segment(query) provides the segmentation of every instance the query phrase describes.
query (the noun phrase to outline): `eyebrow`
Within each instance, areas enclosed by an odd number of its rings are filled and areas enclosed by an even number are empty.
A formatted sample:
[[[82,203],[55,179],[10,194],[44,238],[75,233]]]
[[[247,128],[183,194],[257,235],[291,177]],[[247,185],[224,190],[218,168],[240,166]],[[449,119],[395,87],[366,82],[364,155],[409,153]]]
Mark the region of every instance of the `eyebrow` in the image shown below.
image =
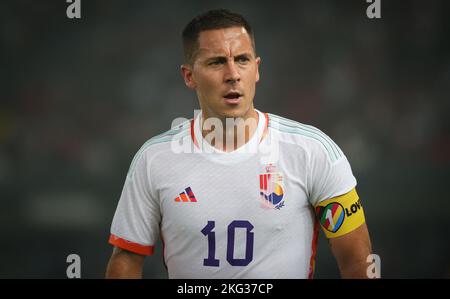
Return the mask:
[[[225,61],[227,60],[227,56],[214,56],[206,59],[207,62],[218,60],[219,61]],[[245,58],[251,58],[254,56],[250,53],[244,52],[246,53],[244,53],[234,56],[234,59]]]

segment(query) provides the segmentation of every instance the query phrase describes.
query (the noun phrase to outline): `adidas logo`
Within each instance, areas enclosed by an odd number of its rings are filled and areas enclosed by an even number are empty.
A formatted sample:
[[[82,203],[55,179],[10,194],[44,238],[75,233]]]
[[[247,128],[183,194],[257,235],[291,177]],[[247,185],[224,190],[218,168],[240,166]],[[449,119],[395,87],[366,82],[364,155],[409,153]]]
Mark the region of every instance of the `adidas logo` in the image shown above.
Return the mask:
[[[190,187],[187,187],[184,191],[179,194],[180,195],[173,200],[176,202],[197,202],[196,198]]]

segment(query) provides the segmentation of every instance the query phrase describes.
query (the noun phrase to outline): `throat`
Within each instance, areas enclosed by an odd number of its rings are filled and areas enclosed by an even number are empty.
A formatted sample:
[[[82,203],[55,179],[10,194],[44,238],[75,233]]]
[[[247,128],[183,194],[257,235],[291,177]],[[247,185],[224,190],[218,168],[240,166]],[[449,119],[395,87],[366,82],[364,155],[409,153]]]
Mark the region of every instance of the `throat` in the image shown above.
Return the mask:
[[[201,129],[203,138],[212,146],[220,151],[229,152],[236,150],[248,143],[256,132],[258,127],[259,115],[255,110],[256,117],[248,117],[247,119],[239,118],[228,118],[220,120],[216,118],[201,119]]]

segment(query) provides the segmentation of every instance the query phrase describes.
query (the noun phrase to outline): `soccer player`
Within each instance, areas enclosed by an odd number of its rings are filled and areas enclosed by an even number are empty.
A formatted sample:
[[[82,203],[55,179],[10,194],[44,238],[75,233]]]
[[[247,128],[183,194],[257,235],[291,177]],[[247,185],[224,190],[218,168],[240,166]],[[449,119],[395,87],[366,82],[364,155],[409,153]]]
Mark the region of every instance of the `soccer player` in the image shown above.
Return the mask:
[[[252,28],[242,16],[225,10],[213,10],[194,18],[185,28],[182,35],[185,57],[181,70],[186,86],[196,92],[202,110],[192,119],[175,126],[170,130],[147,141],[136,154],[131,164],[113,220],[109,241],[114,247],[106,272],[106,278],[141,278],[144,257],[153,253],[155,243],[162,238],[164,261],[170,278],[313,278],[319,226],[324,231],[343,278],[367,278],[367,258],[372,250],[362,206],[355,189],[356,182],[347,159],[339,147],[326,135],[316,128],[254,109],[255,86],[259,79],[260,58],[256,54]]]

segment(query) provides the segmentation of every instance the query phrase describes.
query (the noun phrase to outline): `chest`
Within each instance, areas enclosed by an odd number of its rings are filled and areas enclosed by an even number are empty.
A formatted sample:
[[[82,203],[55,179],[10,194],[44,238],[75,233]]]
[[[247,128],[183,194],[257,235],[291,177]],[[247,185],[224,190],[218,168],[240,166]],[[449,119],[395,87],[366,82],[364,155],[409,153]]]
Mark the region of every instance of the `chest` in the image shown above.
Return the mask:
[[[266,232],[275,232],[281,230],[295,222],[295,217],[310,209],[306,185],[302,172],[281,161],[277,164],[269,165],[260,164],[259,159],[251,159],[242,163],[231,165],[222,165],[203,160],[193,162],[185,161],[178,166],[168,169],[163,177],[158,181],[155,189],[159,198],[163,230],[172,230],[182,234],[189,233],[197,233],[210,222],[214,222],[216,226],[226,227],[234,221],[246,221],[257,228]]]

